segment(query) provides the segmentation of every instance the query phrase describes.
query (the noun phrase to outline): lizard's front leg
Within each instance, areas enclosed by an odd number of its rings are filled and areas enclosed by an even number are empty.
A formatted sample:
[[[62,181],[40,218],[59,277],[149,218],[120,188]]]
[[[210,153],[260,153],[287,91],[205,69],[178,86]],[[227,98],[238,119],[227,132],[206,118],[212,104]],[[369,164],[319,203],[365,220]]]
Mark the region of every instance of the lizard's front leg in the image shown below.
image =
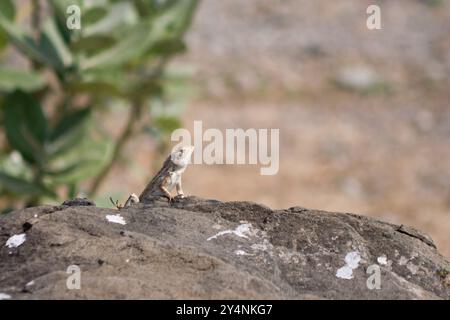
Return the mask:
[[[176,187],[177,195],[181,197],[182,198],[186,197],[184,195],[183,189],[182,191],[181,179],[177,182]]]
[[[169,182],[170,177],[166,177],[163,181],[159,187],[159,188],[168,199],[170,204],[171,200],[172,202],[172,197],[170,193],[167,188]]]

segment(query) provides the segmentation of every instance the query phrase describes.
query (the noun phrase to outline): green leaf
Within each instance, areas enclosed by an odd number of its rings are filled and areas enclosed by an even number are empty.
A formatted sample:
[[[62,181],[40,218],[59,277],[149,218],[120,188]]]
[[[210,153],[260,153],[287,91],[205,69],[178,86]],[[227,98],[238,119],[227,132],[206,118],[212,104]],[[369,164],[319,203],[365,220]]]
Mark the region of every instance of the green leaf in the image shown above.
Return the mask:
[[[47,135],[47,122],[39,103],[33,99],[30,95],[21,91],[17,91],[8,95],[3,102],[4,124],[7,137],[10,145],[21,153],[24,159],[32,163],[36,163],[43,165],[45,161],[45,157],[44,146]]]
[[[8,38],[4,31],[1,28],[0,31],[0,53],[7,47],[8,43]]]
[[[74,145],[57,159],[52,161],[50,175],[49,177],[53,183],[59,185],[59,184],[76,183],[97,175],[111,157],[112,145],[110,141],[102,139],[93,140],[89,139],[84,139],[78,145]]]
[[[11,0],[4,0],[0,1],[0,12],[8,19],[12,21],[14,20],[15,16],[15,9],[14,5]],[[0,51],[1,51],[6,48],[8,43],[8,39],[7,35],[4,31],[0,29]]]
[[[73,112],[65,116],[61,120],[57,125],[51,132],[49,138],[50,141],[54,141],[69,133],[73,130],[79,127],[90,115],[91,109],[88,107]]]
[[[157,32],[161,40],[167,37],[178,38],[182,36],[189,26],[191,22],[195,8],[197,7],[199,0],[185,0],[183,1],[168,1],[167,6],[161,15],[157,17],[157,21],[155,27],[155,32]]]
[[[54,12],[58,15],[65,17],[67,13],[67,8],[71,5],[76,5],[80,7],[81,8],[83,8],[83,0],[51,0],[47,2],[51,5],[51,6]]]
[[[81,10],[83,10],[82,1],[80,0],[51,0],[47,2],[52,9],[52,12],[55,19],[58,30],[62,38],[67,45],[71,42],[72,34],[77,32],[72,32],[67,26],[67,19],[68,17],[67,10],[71,5],[75,5],[79,6]],[[77,29],[73,31],[78,31]]]
[[[160,116],[156,118],[155,118],[153,122],[155,126],[159,129],[161,133],[166,134],[170,133],[179,128],[182,127],[181,121],[179,118],[171,116]]]
[[[42,63],[48,60],[47,59],[44,53],[40,50],[38,46],[35,42],[33,38],[24,31],[20,29],[20,27],[11,23],[0,11],[0,30],[7,34],[9,38],[16,47],[25,54],[34,60]]]
[[[98,97],[123,97],[126,95],[111,83],[101,82],[89,81],[91,82],[79,82],[71,84],[67,87],[68,92],[75,93],[94,94]]]
[[[19,26],[14,24],[10,21],[0,12],[0,30],[3,30],[8,36],[11,42],[23,53],[35,62],[41,63],[49,66],[61,72],[65,67],[72,62],[72,58],[67,48],[65,47],[63,38],[59,32],[53,19],[45,23],[40,39],[40,43],[36,43],[32,36],[25,31]]]
[[[55,15],[54,18],[55,18],[55,22],[57,29],[66,45],[69,46],[73,38],[73,34],[71,31],[67,26],[67,24],[66,17],[64,16]]]
[[[44,171],[47,175],[59,178],[64,175],[68,175],[72,174],[77,170],[78,170],[82,167],[92,164],[93,161],[96,161],[94,160],[78,160],[74,163],[70,164],[65,167],[56,169],[48,170]]]
[[[45,79],[41,75],[36,73],[32,71],[19,70],[0,66],[0,91],[8,92],[12,91],[16,89],[20,89],[26,91],[35,91],[43,88],[46,84]]]
[[[131,60],[141,57],[149,51],[151,47],[162,41],[173,40],[179,38],[185,31],[191,20],[193,12],[199,0],[184,0],[182,1],[174,1],[172,5],[166,10],[156,17],[144,19],[130,27],[124,25],[120,30],[117,44],[110,48],[104,51],[82,60],[80,64],[82,70],[94,68],[104,68],[123,65]],[[180,49],[179,42],[177,46],[171,49]]]
[[[161,76],[157,70],[145,67],[141,67],[140,69],[127,72],[120,68],[90,69],[81,73],[81,77],[72,81],[66,88],[67,92],[95,94],[98,97],[103,96],[125,98],[137,98],[135,99],[145,98],[149,96],[162,94],[163,88],[161,84]]]
[[[78,144],[82,143],[84,138],[85,138],[84,125],[82,125],[72,129],[72,130],[63,135],[56,140],[52,141],[53,142],[47,144],[46,148],[47,156],[49,160],[53,160],[64,155],[74,149]]]
[[[114,69],[110,68],[108,69],[92,69],[81,73],[79,78],[73,79],[66,87],[66,91],[74,93],[80,93],[95,94],[97,97],[102,96],[111,96],[122,97],[125,95],[124,88],[126,88],[128,81],[126,74],[119,69]]]
[[[82,24],[84,25],[88,25],[93,24],[99,21],[104,18],[107,14],[108,12],[105,8],[99,7],[94,7],[87,10],[86,11],[82,16]]]
[[[47,54],[52,56],[52,60],[58,61],[58,65],[65,67],[70,66],[73,62],[73,58],[71,53],[62,35],[59,30],[55,19],[48,19],[44,24],[40,44],[42,49],[44,49]]]
[[[164,56],[169,56],[185,52],[187,47],[183,40],[179,39],[164,39],[166,40],[162,40],[157,43],[152,47],[151,52],[153,54]]]
[[[33,173],[32,169],[30,165],[24,161],[22,157],[18,151],[15,150],[11,152],[7,152],[4,156],[0,156],[0,172],[6,173],[6,174],[27,180],[31,180]]]
[[[152,27],[152,31],[155,39],[153,44],[150,49],[146,54],[148,56],[160,56],[167,57],[184,52],[186,50],[186,46],[182,38],[190,24],[193,16],[194,11],[198,3],[198,0],[175,1],[171,0],[161,4],[157,15],[152,18],[154,21]]]
[[[76,40],[72,43],[71,47],[75,52],[80,53],[86,53],[87,55],[91,55],[100,51],[105,50],[112,47],[116,42],[115,38],[105,35],[94,35],[92,36],[82,37]]]
[[[9,191],[14,193],[23,195],[48,193],[48,190],[40,186],[34,184],[23,179],[12,176],[5,173],[0,172],[0,181],[1,187]]]
[[[139,13],[140,17],[146,17],[156,13],[156,6],[154,5],[154,1],[144,0],[133,0],[133,3],[135,7],[137,12]]]
[[[84,70],[94,68],[102,68],[111,67],[124,64],[130,60],[143,54],[153,43],[155,39],[151,29],[151,25],[147,22],[142,22],[128,29],[125,35],[112,47],[106,50],[84,60],[80,64],[81,69]]]
[[[78,192],[77,184],[75,183],[67,183],[67,195],[68,199],[72,199],[76,197]]]
[[[82,30],[83,36],[104,35],[110,35],[118,30],[122,30],[130,26],[135,25],[139,21],[137,12],[132,4],[127,1],[119,1],[116,3],[114,3],[108,6],[108,11],[107,15],[94,24],[85,26],[83,24]]]
[[[3,0],[1,1],[0,2],[0,11],[5,17],[11,21],[13,21],[15,17],[16,13],[15,7],[12,1],[10,0]]]
[[[53,161],[64,156],[69,153],[79,145],[83,143],[86,137],[90,123],[91,108],[87,107],[87,108],[80,109],[70,113],[61,119],[59,122],[51,132],[49,136],[49,140],[46,146],[47,155],[49,161]]]

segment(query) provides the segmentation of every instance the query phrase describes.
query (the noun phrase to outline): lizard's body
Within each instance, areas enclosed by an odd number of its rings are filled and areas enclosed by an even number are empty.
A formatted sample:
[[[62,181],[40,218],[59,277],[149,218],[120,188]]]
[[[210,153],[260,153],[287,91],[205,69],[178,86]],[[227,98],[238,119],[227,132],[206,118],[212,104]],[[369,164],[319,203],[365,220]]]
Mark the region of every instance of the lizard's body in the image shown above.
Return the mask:
[[[162,167],[149,183],[139,197],[139,202],[144,202],[149,199],[156,196],[166,196],[171,202],[172,198],[170,192],[175,188],[179,196],[183,197],[184,195],[181,184],[181,176],[188,164],[194,147],[189,146],[185,146],[171,153],[164,163]]]

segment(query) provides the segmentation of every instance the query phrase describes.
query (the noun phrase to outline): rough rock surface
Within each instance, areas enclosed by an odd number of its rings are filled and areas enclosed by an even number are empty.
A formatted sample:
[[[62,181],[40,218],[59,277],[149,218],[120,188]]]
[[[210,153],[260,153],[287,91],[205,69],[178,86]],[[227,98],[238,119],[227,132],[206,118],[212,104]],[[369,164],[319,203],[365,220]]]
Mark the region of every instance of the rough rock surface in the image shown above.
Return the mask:
[[[297,207],[277,211],[251,202],[222,202],[189,197],[175,201],[170,207],[166,200],[156,199],[151,203],[135,205],[120,211],[92,206],[81,206],[74,202],[66,202],[73,205],[35,207],[0,216],[0,295],[14,299],[49,299],[94,298],[117,299],[146,298],[286,299],[450,299],[450,289],[447,278],[450,265],[438,252],[430,238],[418,231],[404,226],[398,226],[352,214],[323,212]],[[70,265],[78,265],[81,271],[81,288],[69,290],[66,284],[69,275],[66,271]],[[375,268],[370,265],[380,266],[380,289],[368,289],[367,280]],[[5,245],[10,237],[26,232],[25,242],[15,247]]]

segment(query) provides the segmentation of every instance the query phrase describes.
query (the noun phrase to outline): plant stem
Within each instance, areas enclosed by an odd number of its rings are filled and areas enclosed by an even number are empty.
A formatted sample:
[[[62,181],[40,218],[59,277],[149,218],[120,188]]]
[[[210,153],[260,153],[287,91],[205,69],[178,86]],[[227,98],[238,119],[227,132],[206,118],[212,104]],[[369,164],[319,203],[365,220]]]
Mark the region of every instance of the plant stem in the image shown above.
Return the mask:
[[[33,31],[33,36],[36,42],[39,42],[41,24],[40,21],[40,10],[41,12],[40,0],[31,0],[32,11],[31,12],[31,28]],[[33,176],[33,183],[37,185],[42,185],[42,170],[40,166],[36,164],[32,166]],[[25,201],[25,207],[31,207],[39,205],[42,195],[38,194],[35,194],[28,197]],[[36,63],[32,62],[32,69],[37,70],[40,66]]]
[[[40,204],[41,196],[40,194],[36,194],[29,197],[25,202],[25,207],[32,207],[36,206]],[[42,185],[42,173],[40,169],[38,168],[34,168],[34,171],[33,176],[34,174],[33,180],[33,184],[38,185]]]
[[[40,20],[41,9],[40,0],[32,0],[32,10],[31,23],[32,29],[34,33],[34,37],[36,41],[39,41],[41,26],[41,18]]]
[[[113,151],[113,153],[109,162],[95,179],[92,184],[90,189],[88,193],[89,197],[93,197],[97,192],[99,188],[104,181],[111,170],[119,158],[125,145],[132,136],[134,132],[135,127],[138,121],[140,110],[140,104],[135,102],[130,108],[126,125],[119,137]]]

